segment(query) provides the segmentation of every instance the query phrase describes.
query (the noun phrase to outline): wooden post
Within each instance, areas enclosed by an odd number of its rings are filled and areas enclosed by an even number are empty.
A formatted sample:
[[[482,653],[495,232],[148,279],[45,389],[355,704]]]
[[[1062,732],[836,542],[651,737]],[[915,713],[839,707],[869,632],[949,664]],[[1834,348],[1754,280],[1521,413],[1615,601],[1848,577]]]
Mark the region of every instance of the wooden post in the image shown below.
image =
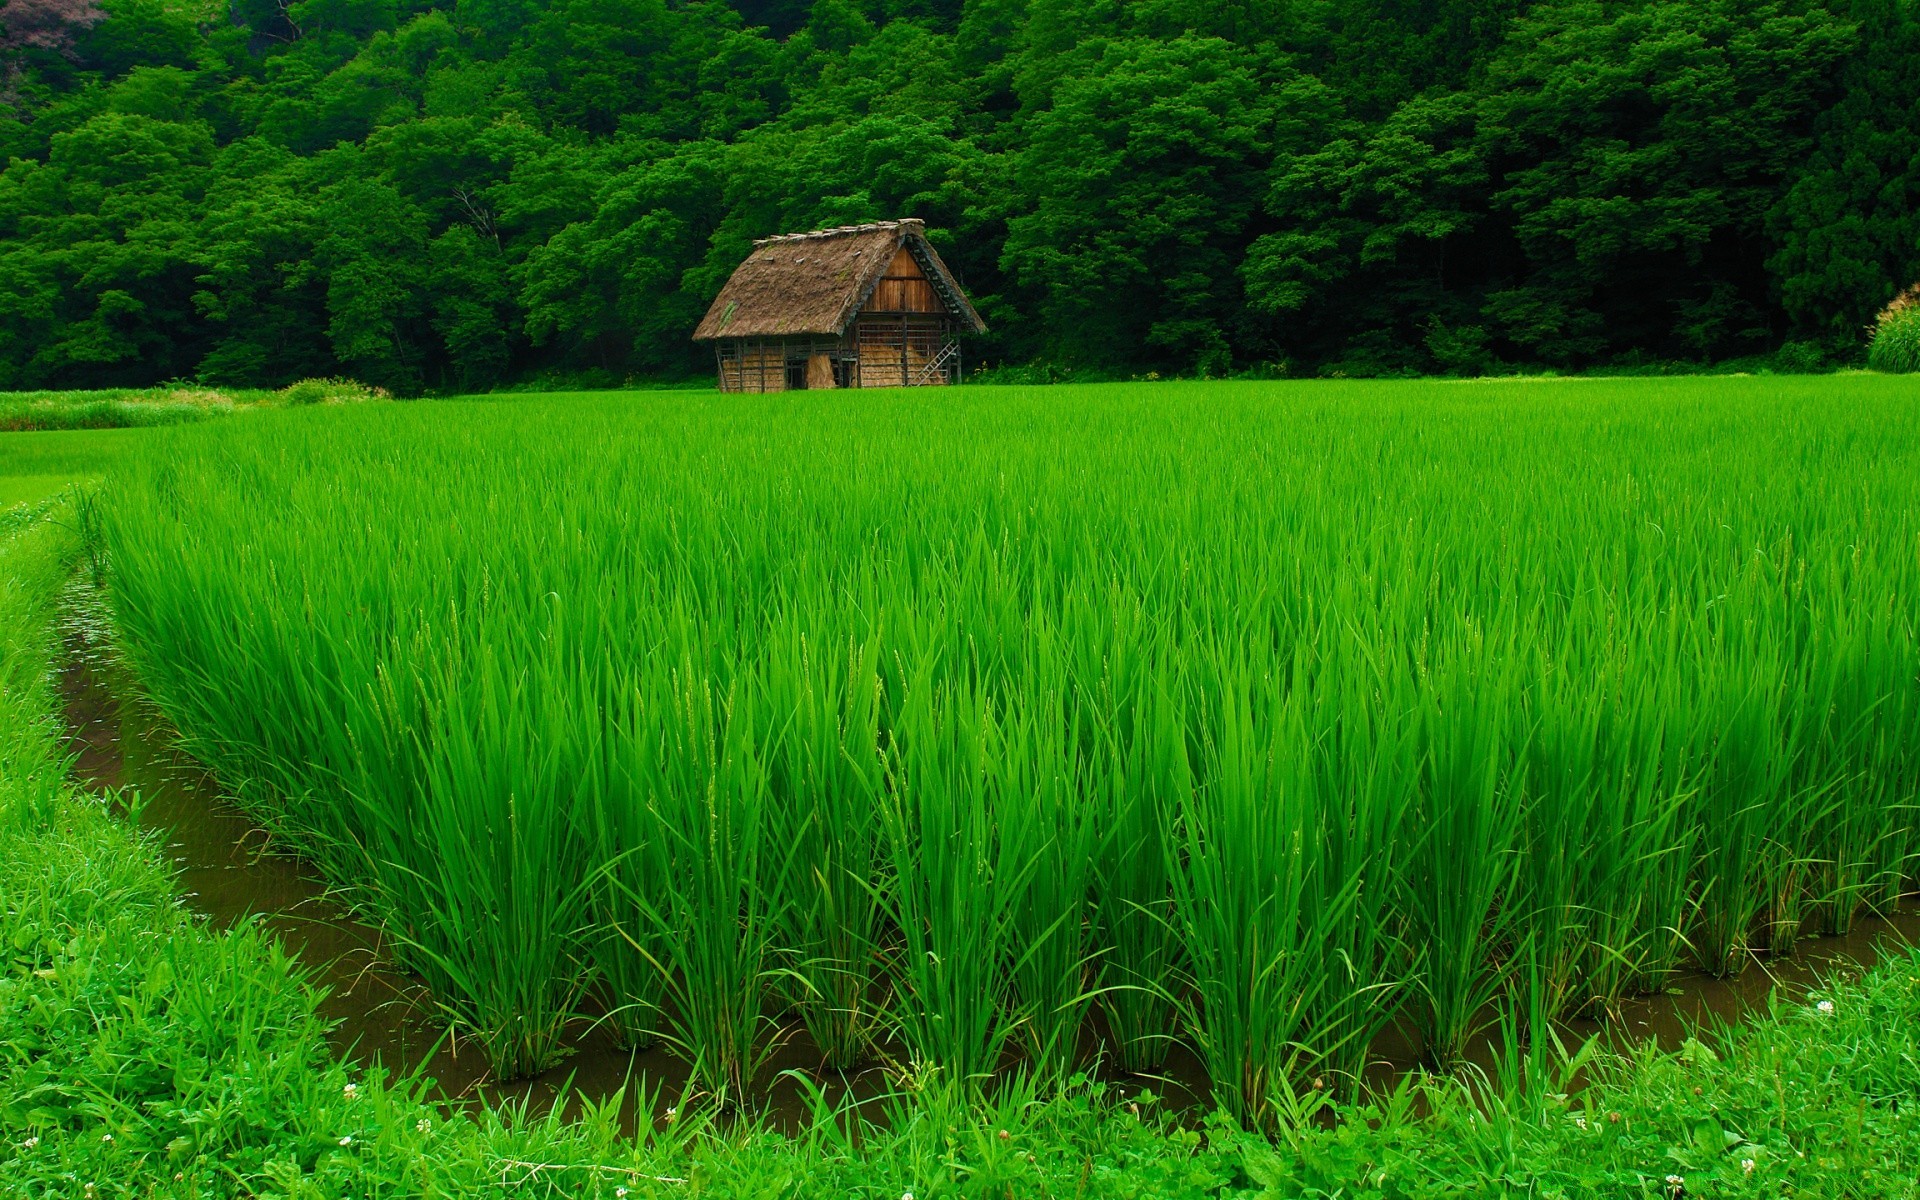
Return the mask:
[[[909,385],[908,348],[908,315],[903,311],[901,315],[900,379],[902,388]]]

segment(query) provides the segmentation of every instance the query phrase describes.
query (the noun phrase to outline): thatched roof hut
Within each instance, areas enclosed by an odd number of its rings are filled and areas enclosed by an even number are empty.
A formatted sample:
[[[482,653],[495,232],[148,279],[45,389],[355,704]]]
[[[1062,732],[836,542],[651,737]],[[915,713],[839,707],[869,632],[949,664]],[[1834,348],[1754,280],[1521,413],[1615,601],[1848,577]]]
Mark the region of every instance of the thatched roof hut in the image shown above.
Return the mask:
[[[944,384],[960,378],[959,334],[984,332],[985,326],[946,265],[926,239],[921,220],[904,219],[764,238],[732,275],[693,334],[694,340],[714,343],[721,388],[728,391],[776,391],[802,388]]]

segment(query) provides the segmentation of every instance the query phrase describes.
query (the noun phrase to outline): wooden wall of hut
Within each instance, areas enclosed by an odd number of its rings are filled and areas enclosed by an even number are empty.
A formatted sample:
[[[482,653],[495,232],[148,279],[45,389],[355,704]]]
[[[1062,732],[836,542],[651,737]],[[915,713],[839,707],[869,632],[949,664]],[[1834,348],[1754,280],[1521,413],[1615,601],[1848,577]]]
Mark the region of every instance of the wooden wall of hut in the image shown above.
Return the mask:
[[[758,339],[719,342],[716,346],[719,389],[725,392],[771,393],[797,389],[833,389],[839,387],[886,387],[946,385],[957,361],[949,352],[955,349],[956,335],[951,318],[941,314],[893,313],[860,316],[846,338],[838,341]]]
[[[884,275],[877,283],[863,311],[878,312],[945,313],[945,307],[925,273],[908,249],[902,246],[895,254]]]

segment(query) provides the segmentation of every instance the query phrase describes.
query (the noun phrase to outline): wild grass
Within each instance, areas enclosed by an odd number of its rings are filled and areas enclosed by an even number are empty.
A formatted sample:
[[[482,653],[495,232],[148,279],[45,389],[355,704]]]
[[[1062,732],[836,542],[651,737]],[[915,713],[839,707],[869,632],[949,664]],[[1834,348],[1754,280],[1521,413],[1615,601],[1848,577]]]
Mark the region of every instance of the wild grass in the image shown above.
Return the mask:
[[[150,388],[17,392],[0,392],[0,432],[137,428],[192,423],[250,408],[296,405],[349,403],[389,398],[385,390],[342,379],[307,379],[279,390],[218,388],[181,384]]]
[[[555,1061],[575,1011],[606,1011],[627,1042],[659,1037],[698,1063],[710,1092],[749,1104],[768,1048],[804,1026],[829,1068],[879,1059],[908,1077],[991,1091],[995,1077],[1062,1078],[1096,1053],[1128,1070],[1153,1070],[1176,1040],[1202,1055],[1221,1101],[1250,1122],[1277,1122],[1310,1092],[1345,1089],[1387,1023],[1416,1029],[1432,1062],[1449,1063],[1522,988],[1545,1012],[1605,1014],[1690,960],[1722,973],[1896,903],[1913,874],[1920,695],[1912,669],[1920,579],[1920,419],[1898,379],[1852,377],[1486,384],[1183,384],[766,398],[692,394],[331,408],[158,432],[103,496],[101,536],[120,630],[151,694],[234,792],[398,932],[411,961],[506,1075]]]
[[[1908,373],[1920,371],[1920,284],[1898,295],[1877,317],[1869,342],[1868,363],[1875,370],[1892,373]]]

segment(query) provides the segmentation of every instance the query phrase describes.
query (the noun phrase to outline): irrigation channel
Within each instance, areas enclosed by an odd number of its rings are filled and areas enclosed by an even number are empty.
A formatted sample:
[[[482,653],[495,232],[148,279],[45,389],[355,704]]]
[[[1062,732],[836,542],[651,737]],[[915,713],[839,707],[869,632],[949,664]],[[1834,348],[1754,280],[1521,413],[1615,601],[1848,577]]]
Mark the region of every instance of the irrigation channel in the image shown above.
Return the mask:
[[[687,1084],[687,1065],[660,1049],[621,1051],[588,1014],[579,1020],[571,1059],[533,1078],[503,1085],[490,1077],[484,1055],[453,1040],[424,986],[393,963],[378,930],[356,919],[316,873],[291,856],[274,853],[270,835],[227,799],[204,768],[177,747],[163,720],[142,702],[99,631],[100,624],[76,613],[69,621],[61,687],[75,778],[97,794],[139,795],[138,820],[165,843],[190,907],[218,929],[252,916],[274,933],[324,991],[321,1013],[334,1024],[332,1039],[337,1054],[399,1073],[425,1070],[444,1104],[524,1105],[535,1114],[549,1111],[558,1098],[597,1101],[642,1080],[660,1108],[675,1103]],[[1890,919],[1863,916],[1847,936],[1802,938],[1792,958],[1757,958],[1731,979],[1682,971],[1663,994],[1629,1000],[1617,1022],[1563,1021],[1560,1027],[1570,1047],[1599,1032],[1622,1046],[1654,1039],[1670,1050],[1703,1024],[1737,1021],[1763,1006],[1776,987],[1788,998],[1804,995],[1825,973],[1873,965],[1885,945],[1920,943],[1920,911],[1910,909]],[[890,1085],[883,1067],[848,1076],[816,1070],[820,1059],[803,1030],[795,1030],[768,1068],[773,1083],[758,1113],[776,1127],[797,1128],[812,1110],[795,1073],[812,1079],[834,1105],[880,1097]],[[1150,1088],[1175,1108],[1198,1108],[1209,1092],[1204,1071],[1192,1055],[1176,1051],[1164,1075],[1145,1080],[1115,1075],[1116,1083]],[[1417,1047],[1401,1030],[1389,1029],[1370,1055],[1369,1083],[1382,1086],[1418,1067]],[[623,1118],[629,1129],[665,1114],[640,1111],[641,1088],[631,1087]],[[1484,1066],[1493,1058],[1491,1032],[1469,1057]]]

